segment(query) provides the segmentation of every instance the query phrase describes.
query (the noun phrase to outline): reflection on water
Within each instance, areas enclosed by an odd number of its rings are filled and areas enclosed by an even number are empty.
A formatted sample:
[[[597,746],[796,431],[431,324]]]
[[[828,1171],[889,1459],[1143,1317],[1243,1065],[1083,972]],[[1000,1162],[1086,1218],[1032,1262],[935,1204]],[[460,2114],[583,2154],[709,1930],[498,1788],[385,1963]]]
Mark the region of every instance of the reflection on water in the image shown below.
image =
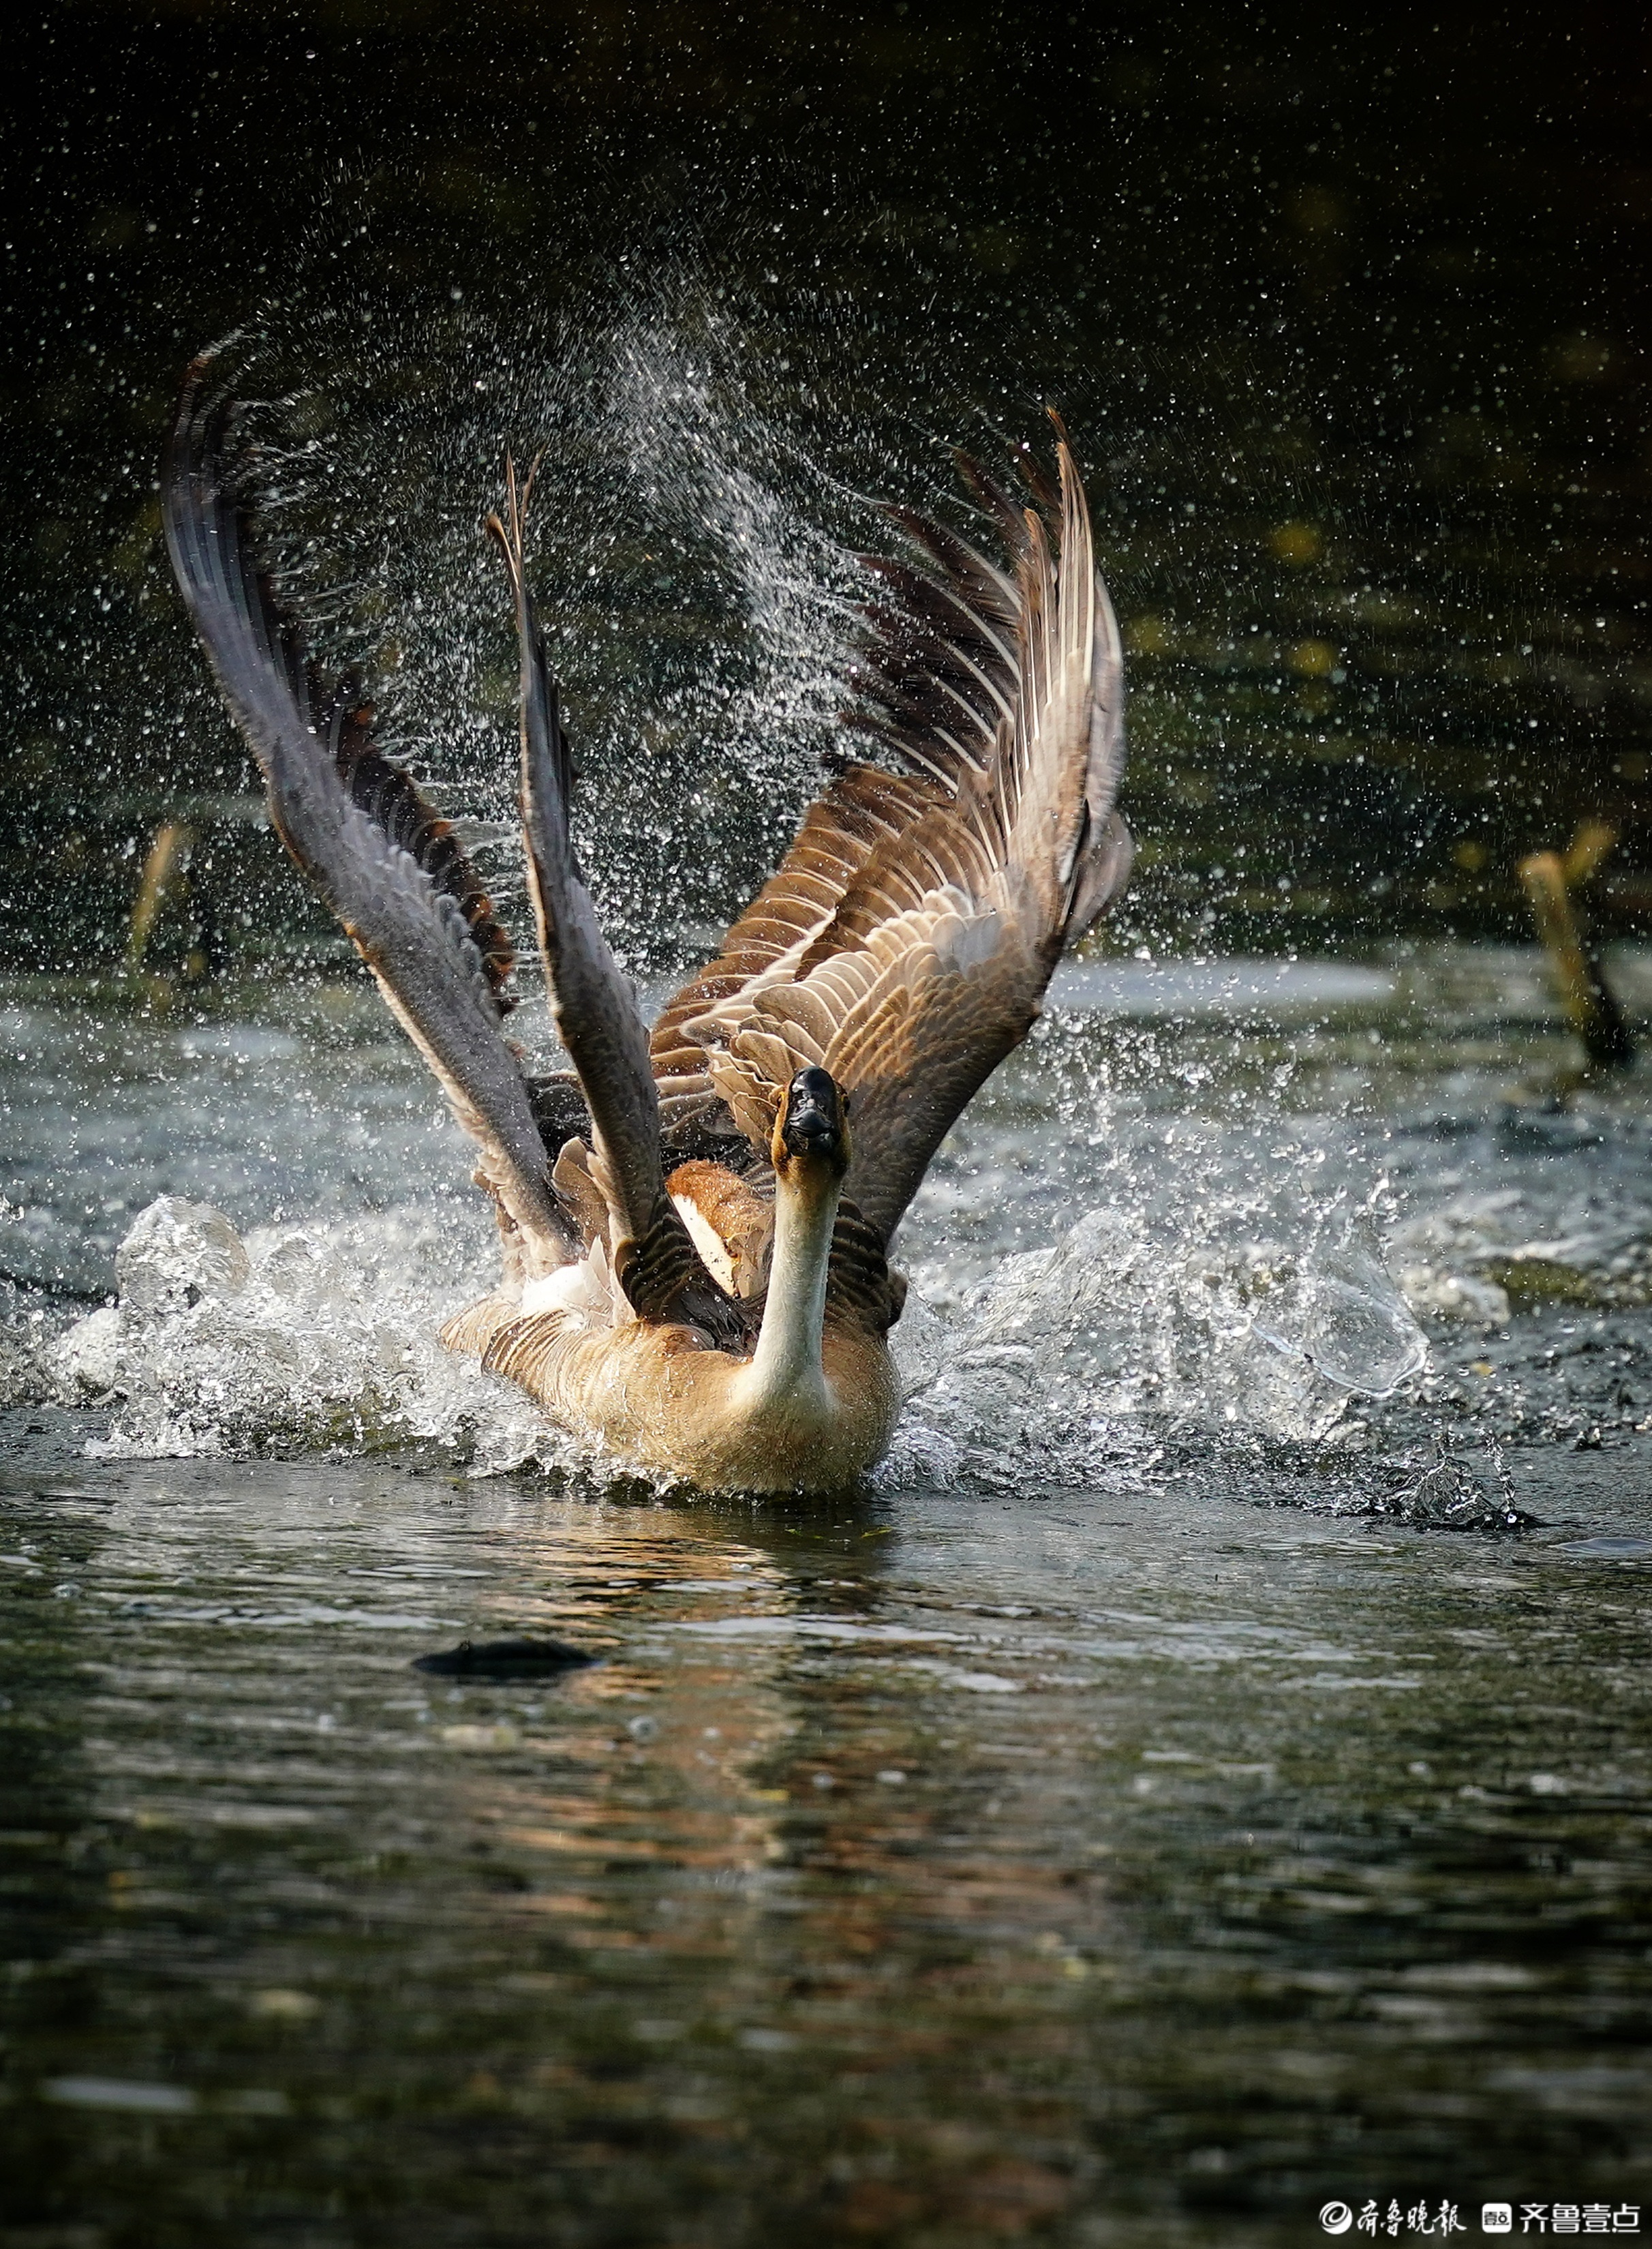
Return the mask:
[[[1266,1475],[1210,1463],[1149,1499],[1044,1495],[791,1509],[586,1499],[368,1467],[191,1464],[7,1473],[3,1811],[10,1902],[9,2219],[90,2241],[706,2243],[1067,2239],[1302,2241],[1327,2196],[1636,2195],[1648,2101],[1644,1630],[1621,1487],[1599,1473],[1563,1495],[1573,1528],[1493,1545],[1266,1511]],[[552,1633],[603,1658],[555,1688],[449,1684],[409,1668],[415,1654],[508,1627]]]

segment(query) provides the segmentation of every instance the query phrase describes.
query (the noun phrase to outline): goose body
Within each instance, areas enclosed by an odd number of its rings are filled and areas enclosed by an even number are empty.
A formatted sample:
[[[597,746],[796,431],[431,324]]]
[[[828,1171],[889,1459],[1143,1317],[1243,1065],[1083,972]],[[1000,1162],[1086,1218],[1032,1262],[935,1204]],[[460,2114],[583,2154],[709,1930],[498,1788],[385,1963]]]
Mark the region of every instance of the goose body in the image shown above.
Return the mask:
[[[504,1247],[499,1288],[448,1322],[443,1342],[521,1385],[556,1419],[642,1467],[717,1490],[829,1490],[850,1482],[886,1451],[900,1401],[888,1339],[906,1294],[888,1248],[940,1141],[982,1082],[1031,1028],[1057,960],[1123,890],[1132,847],[1114,805],[1124,753],[1120,636],[1094,559],[1081,481],[1058,423],[1058,481],[1026,470],[1033,506],[1020,507],[971,461],[960,464],[1004,561],[905,508],[888,511],[909,554],[864,558],[874,595],[854,672],[855,721],[881,745],[888,764],[848,764],[811,808],[784,863],[649,1031],[602,935],[571,844],[572,767],[524,565],[525,494],[508,464],[505,509],[488,522],[510,576],[521,658],[521,808],[530,891],[557,1024],[572,1071],[531,1078],[504,1035],[513,952],[456,836],[374,742],[373,712],[357,680],[324,678],[256,554],[248,492],[255,467],[209,354],[190,368],[162,477],[172,565],[231,710],[261,765],[275,829],[334,910],[481,1151],[477,1180],[494,1198]]]
[[[595,1435],[615,1454],[712,1489],[832,1489],[846,1483],[882,1455],[894,1427],[900,1392],[886,1339],[895,1291],[888,1284],[856,1292],[832,1266],[847,1149],[841,1096],[828,1072],[807,1067],[793,1080],[771,1141],[775,1189],[762,1304],[749,1338],[720,1348],[698,1323],[634,1317],[622,1290],[614,1288],[600,1242],[583,1258],[524,1288],[519,1302],[496,1296],[467,1308],[443,1331],[449,1348],[479,1352],[486,1367],[518,1381],[559,1420]],[[684,1166],[667,1184],[690,1231],[717,1243],[723,1228],[761,1223],[762,1203],[722,1166]]]

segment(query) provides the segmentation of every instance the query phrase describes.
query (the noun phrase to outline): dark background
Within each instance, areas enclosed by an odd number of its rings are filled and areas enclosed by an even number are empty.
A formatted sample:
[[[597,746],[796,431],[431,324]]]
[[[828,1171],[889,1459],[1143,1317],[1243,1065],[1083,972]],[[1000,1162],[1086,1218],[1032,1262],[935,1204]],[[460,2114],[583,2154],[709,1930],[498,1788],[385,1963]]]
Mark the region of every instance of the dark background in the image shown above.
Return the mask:
[[[7,31],[4,421],[3,946],[11,964],[58,973],[118,959],[143,849],[158,821],[182,811],[198,829],[197,889],[230,962],[325,939],[326,927],[244,811],[251,773],[216,706],[164,570],[153,477],[180,369],[193,351],[244,320],[359,447],[332,527],[365,582],[444,492],[469,528],[485,496],[481,443],[408,450],[418,416],[449,434],[483,328],[502,361],[613,325],[669,276],[728,309],[748,399],[861,489],[938,487],[942,435],[992,447],[1061,401],[1089,468],[1108,571],[1134,657],[1131,813],[1144,849],[1128,940],[1279,946],[1524,931],[1514,862],[1602,810],[1627,829],[1614,870],[1652,864],[1652,666],[1647,633],[1646,242],[1652,206],[1645,23],[1639,10],[1382,10],[1377,22],[1299,10],[723,6],[391,5],[305,7],[65,5],[11,19]],[[703,650],[738,668],[745,596],[724,567],[686,550],[670,578],[640,535],[599,545],[600,582],[559,656],[592,768],[599,878],[639,960],[690,953],[763,866],[814,772],[809,730],[785,785],[748,791],[704,719]],[[513,415],[566,424],[566,490],[600,500],[600,468],[579,469],[572,390],[518,382]],[[510,671],[503,625],[466,676],[478,726],[505,742]],[[360,450],[393,392],[400,452],[364,500]],[[412,683],[400,719],[409,742],[440,731],[439,692]],[[572,588],[581,516],[572,502],[552,575]],[[690,779],[706,787],[696,813],[648,817]],[[677,717],[641,754],[650,695]],[[695,856],[693,818],[717,823],[718,850]],[[1634,926],[1626,883],[1602,927]],[[657,910],[666,837],[673,911]]]

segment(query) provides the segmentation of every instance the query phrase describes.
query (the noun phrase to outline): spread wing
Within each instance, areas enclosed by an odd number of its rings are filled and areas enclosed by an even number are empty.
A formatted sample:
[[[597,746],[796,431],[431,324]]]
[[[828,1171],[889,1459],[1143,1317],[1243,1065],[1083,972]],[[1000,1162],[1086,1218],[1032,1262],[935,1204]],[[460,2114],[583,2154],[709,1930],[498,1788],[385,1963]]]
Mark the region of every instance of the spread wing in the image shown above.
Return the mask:
[[[573,853],[570,823],[573,770],[525,567],[524,537],[529,485],[519,489],[512,464],[507,464],[507,521],[494,514],[488,524],[504,561],[512,589],[521,662],[521,808],[530,887],[557,1027],[587,1104],[596,1159],[593,1170],[607,1207],[617,1273],[633,1307],[647,1317],[688,1319],[723,1338],[742,1333],[741,1315],[708,1271],[666,1186],[660,1133],[660,1096],[650,1065],[648,1037],[631,985],[614,959]]]
[[[163,467],[163,508],[167,541],[175,576],[231,711],[262,768],[274,827],[355,942],[390,1006],[436,1075],[457,1118],[483,1147],[483,1172],[533,1270],[552,1269],[581,1251],[584,1243],[553,1200],[545,1152],[518,1065],[501,1031],[511,949],[459,841],[407,775],[374,746],[371,713],[353,680],[324,681],[256,560],[232,397],[210,387],[210,354],[190,368]]]
[[[1122,660],[1116,620],[1095,565],[1088,509],[1069,446],[1059,423],[1059,488],[1030,473],[1037,507],[1021,509],[971,462],[963,473],[1002,533],[1008,567],[912,511],[889,511],[918,552],[913,560],[867,559],[881,585],[858,686],[867,726],[906,770],[852,767],[811,810],[785,864],[727,936],[722,955],[667,1007],[653,1035],[654,1068],[664,1090],[719,1096],[757,1147],[765,1146],[775,1101],[797,1068],[820,1063],[849,1090],[854,1156],[844,1191],[887,1242],[949,1128],[981,1083],[1028,1032],[1055,964],[1125,887],[1133,849],[1114,803],[1124,760]]]

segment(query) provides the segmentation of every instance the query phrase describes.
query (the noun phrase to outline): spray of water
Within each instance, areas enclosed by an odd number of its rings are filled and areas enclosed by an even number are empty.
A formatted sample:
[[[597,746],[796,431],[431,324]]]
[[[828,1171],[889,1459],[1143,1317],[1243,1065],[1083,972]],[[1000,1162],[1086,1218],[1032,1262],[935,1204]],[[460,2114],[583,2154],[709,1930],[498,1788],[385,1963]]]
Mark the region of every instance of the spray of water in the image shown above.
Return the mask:
[[[585,774],[580,840],[601,911],[638,973],[675,970],[701,957],[775,861],[819,781],[861,588],[853,556],[881,530],[865,485],[909,494],[931,475],[909,423],[826,396],[818,368],[805,382],[706,277],[674,272],[616,294],[538,310],[508,334],[456,289],[441,306],[360,306],[347,350],[337,294],[277,314],[225,352],[247,411],[278,575],[324,653],[380,682],[382,735],[466,829],[501,906],[526,927],[511,798],[514,670],[503,595],[478,532],[506,450],[544,456],[532,563]],[[1161,1174],[1109,1152],[1106,1074],[1084,1039],[1061,1040],[1059,1022],[1035,1057],[1054,1091],[1037,1125],[1044,1148],[1076,1146],[1062,1186],[1066,1217],[1032,1248],[991,1238],[974,1259],[939,1226],[945,1178],[914,1217],[915,1297],[897,1337],[909,1403],[883,1478],[1009,1484],[1035,1476],[1094,1486],[1148,1473],[1163,1417],[1319,1442],[1336,1432],[1351,1395],[1383,1395],[1418,1371],[1422,1343],[1370,1239],[1380,1212],[1296,1167],[1288,1211],[1223,1169],[1230,1150],[1180,1148],[1173,1210]],[[47,1354],[59,1395],[114,1404],[111,1450],[155,1453],[426,1442],[483,1470],[537,1463],[572,1473],[592,1465],[513,1390],[443,1356],[434,1340],[442,1315],[489,1282],[486,1252],[455,1261],[450,1226],[415,1207],[349,1224],[234,1233],[216,1214],[168,1201],[146,1214],[122,1251],[120,1300],[77,1324]],[[513,1030],[539,1060],[554,1044],[531,964]]]
[[[1240,1426],[1292,1439],[1323,1438],[1335,1427],[1349,1393],[1403,1380],[1420,1364],[1420,1338],[1378,1262],[1353,1241],[1260,1276],[1191,1252],[1169,1265],[1141,1226],[1098,1209],[1052,1248],[1010,1257],[948,1317],[915,1292],[895,1339],[908,1405],[881,1482],[896,1486],[919,1480],[994,1489],[1051,1481],[1100,1489],[1138,1483],[1158,1457],[1157,1429],[1164,1420]],[[322,1446],[360,1451],[423,1445],[482,1474],[532,1465],[604,1479],[614,1468],[545,1420],[518,1391],[442,1352],[435,1338],[441,1317],[489,1282],[488,1255],[480,1241],[456,1273],[451,1228],[414,1209],[329,1227],[257,1228],[243,1239],[210,1207],[165,1197],[141,1215],[119,1253],[120,1300],[86,1315],[46,1349],[44,1369],[64,1402],[113,1406],[113,1432],[92,1449],[120,1458],[264,1452]]]

